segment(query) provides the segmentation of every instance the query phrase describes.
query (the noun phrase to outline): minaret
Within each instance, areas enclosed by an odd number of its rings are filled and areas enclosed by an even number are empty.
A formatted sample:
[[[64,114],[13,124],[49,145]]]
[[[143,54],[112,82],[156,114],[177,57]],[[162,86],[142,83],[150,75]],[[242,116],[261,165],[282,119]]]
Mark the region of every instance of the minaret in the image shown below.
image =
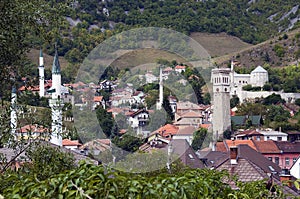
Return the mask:
[[[230,130],[231,126],[230,104],[230,83],[231,85],[230,75],[231,69],[227,68],[215,68],[217,69],[212,69],[212,73],[211,78],[213,85],[213,115],[212,119],[213,131],[214,142],[216,142],[219,137],[222,136],[223,132],[227,130]],[[214,144],[216,143],[213,143],[213,150],[214,148]]]
[[[51,108],[52,119],[51,136],[50,142],[56,145],[61,146],[62,146],[62,110],[63,104],[61,98],[61,73],[59,60],[57,50],[55,46],[55,54],[53,62],[52,71],[52,97],[49,101],[49,104]]]
[[[157,110],[161,110],[162,109],[163,101],[163,82],[162,71],[162,67],[160,67],[160,71],[159,82],[159,99],[157,103]]]
[[[45,90],[44,89],[44,61],[42,49],[40,49],[39,64],[39,68],[38,66],[39,72],[39,85],[40,91],[39,93],[40,97],[44,97]]]
[[[16,111],[17,107],[17,95],[15,86],[12,87],[11,100],[11,105],[10,109],[11,109],[10,117],[11,121],[10,120],[11,131],[12,135],[14,135],[16,131],[17,125],[17,109]]]

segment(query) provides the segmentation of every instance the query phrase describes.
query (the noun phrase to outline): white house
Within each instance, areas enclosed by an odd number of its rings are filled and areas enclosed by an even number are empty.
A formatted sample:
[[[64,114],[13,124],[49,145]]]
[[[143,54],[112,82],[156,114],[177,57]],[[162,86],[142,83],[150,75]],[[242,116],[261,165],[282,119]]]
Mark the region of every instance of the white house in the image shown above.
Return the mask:
[[[186,66],[177,65],[175,68],[175,72],[180,73],[185,72]]]
[[[294,176],[295,178],[300,179],[300,156],[299,156],[296,161],[295,163],[294,161],[294,163],[290,170],[290,174]]]
[[[137,129],[138,127],[142,127],[146,125],[148,120],[149,120],[149,113],[148,111],[144,109],[140,109],[140,110],[134,112],[129,115],[128,120],[129,124],[133,129]]]
[[[63,139],[62,142],[62,146],[66,148],[71,150],[75,150],[79,149],[79,148],[82,144],[77,140]]]
[[[276,131],[269,129],[265,130],[257,130],[257,132],[261,133],[263,136],[264,141],[270,140],[279,141],[287,141],[288,135],[287,133],[279,132],[281,131]]]

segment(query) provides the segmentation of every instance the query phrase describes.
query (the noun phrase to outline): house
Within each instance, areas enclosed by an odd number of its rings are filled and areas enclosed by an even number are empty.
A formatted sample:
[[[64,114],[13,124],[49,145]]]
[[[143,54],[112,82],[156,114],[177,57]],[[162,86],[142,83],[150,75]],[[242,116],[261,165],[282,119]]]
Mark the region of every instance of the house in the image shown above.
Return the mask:
[[[289,131],[285,132],[288,134],[288,139],[290,142],[299,141],[300,141],[300,132],[298,131]]]
[[[21,140],[25,140],[29,139],[31,140],[35,139],[48,140],[49,138],[50,131],[49,129],[37,124],[35,124],[29,125],[31,124],[23,126],[21,128],[16,130],[16,136],[18,140],[23,139]]]
[[[226,170],[233,176],[237,176],[239,181],[244,182],[249,182],[261,180],[265,180],[267,188],[272,187],[272,183],[282,186],[284,182],[285,184],[287,181],[289,186],[283,186],[283,192],[286,194],[291,194],[295,196],[299,196],[294,186],[288,181],[292,180],[296,180],[286,172],[283,173],[280,167],[273,162],[269,160],[249,146],[241,144],[242,145],[233,145],[229,147],[229,151],[225,154],[224,152],[218,156],[211,154],[218,158],[216,159],[212,158],[209,152],[205,157],[201,157],[210,163],[210,167],[219,171]],[[238,186],[232,181],[229,178],[227,182],[233,189],[238,189]],[[270,191],[276,191],[271,189],[270,189]]]
[[[146,138],[146,142],[142,145],[139,148],[140,151],[147,152],[151,152],[153,150],[164,148],[167,146],[170,141],[170,140],[163,138],[160,134],[156,134],[153,136],[149,136],[151,137]]]
[[[300,142],[296,142],[292,143],[287,141],[261,140],[260,141],[256,140],[225,140],[222,142],[217,142],[216,145],[216,151],[227,152],[228,152],[231,146],[235,146],[242,145],[242,144],[247,145],[258,152],[271,161],[283,169],[290,169],[295,161],[296,161],[300,154]]]
[[[183,128],[190,126],[195,126],[193,127],[198,128],[202,123],[203,117],[201,113],[202,112],[197,111],[197,112],[190,110],[189,111],[183,112],[180,114],[176,114],[176,118],[174,124],[174,125],[179,127],[180,129]]]
[[[105,101],[103,96],[94,96],[93,102],[94,100],[93,109],[94,109],[98,106],[102,105],[101,106],[105,109],[106,105],[105,107]]]
[[[175,65],[175,72],[180,73],[185,72],[186,66],[177,65],[176,67]]]
[[[174,135],[178,132],[179,128],[176,126],[171,124],[167,124],[154,131],[149,135],[148,139],[151,140],[158,136],[156,135],[158,134],[162,137],[166,139],[171,140],[171,139],[173,136]]]
[[[263,134],[264,138],[264,140],[271,140],[269,139],[276,141],[287,141],[287,137],[289,136],[285,133],[279,131],[275,131],[271,129],[266,129],[268,130],[258,130],[259,133]]]
[[[173,70],[171,67],[166,67],[166,68],[162,70],[162,76],[164,80],[167,80],[169,75],[170,75]]]
[[[172,139],[165,148],[161,149],[167,151],[169,150],[172,153],[170,154],[174,154],[174,157],[178,157],[184,165],[185,165],[192,168],[205,168],[204,164],[202,163],[194,151],[189,144],[186,139]],[[170,161],[174,161],[176,160],[172,160]]]
[[[249,130],[242,131],[235,134],[234,137],[237,140],[262,140],[264,139],[264,135],[253,129],[247,129]]]
[[[176,111],[177,103],[177,98],[174,96],[171,95],[169,96],[168,97],[169,104],[172,110],[173,115]]]
[[[129,114],[128,117],[128,122],[130,126],[134,129],[139,129],[137,128],[142,127],[146,126],[146,125],[149,120],[149,112],[147,110],[143,109],[140,109],[136,111]]]
[[[104,80],[99,83],[99,84],[101,91],[102,89],[105,90],[112,90],[114,86],[114,85],[111,81],[107,80]]]
[[[86,155],[91,154],[95,156],[99,155],[103,152],[111,149],[111,140],[109,139],[95,139],[97,140],[92,140],[83,144],[83,145],[79,147],[79,150]]]
[[[188,101],[186,102],[179,101],[178,103],[177,101],[176,113],[177,115],[181,115],[183,113],[187,111],[201,112],[203,109],[204,108],[194,103]],[[176,114],[175,116],[175,121],[176,119]]]
[[[177,140],[178,139],[183,140],[185,139],[189,144],[190,146],[192,143],[193,137],[195,130],[196,132],[198,128],[197,128],[193,126],[187,126],[187,127],[179,129],[176,134],[173,135],[173,140]]]
[[[295,178],[300,179],[300,156],[299,156],[294,163],[290,169],[291,176],[292,174]]]
[[[279,142],[275,142],[278,148],[281,152],[281,155],[277,155],[279,156],[279,166],[283,167],[281,168],[291,169],[292,165],[296,162],[300,154],[300,142],[295,142],[281,141],[277,141]]]
[[[66,148],[66,149],[75,150],[79,149],[79,148],[82,144],[77,140],[63,139],[62,142],[62,146]]]
[[[145,95],[144,92],[140,91],[137,91],[133,93],[132,97],[134,98],[135,102],[136,103],[141,104],[139,103],[144,103],[144,99]]]

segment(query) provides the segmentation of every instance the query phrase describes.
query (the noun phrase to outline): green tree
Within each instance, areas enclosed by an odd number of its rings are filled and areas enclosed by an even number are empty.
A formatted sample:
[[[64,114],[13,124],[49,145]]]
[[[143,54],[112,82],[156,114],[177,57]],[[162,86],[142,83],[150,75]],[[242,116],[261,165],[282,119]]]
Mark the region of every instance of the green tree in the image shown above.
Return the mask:
[[[266,105],[277,104],[281,103],[285,103],[285,99],[284,101],[279,94],[272,93],[274,94],[270,95],[263,100],[263,104]]]
[[[240,101],[237,95],[234,95],[230,100],[230,108],[233,108],[237,106],[240,102]]]
[[[200,128],[200,129],[195,132],[194,131],[193,137],[192,146],[191,144],[192,148],[196,151],[199,150],[202,146],[207,135],[207,129],[203,128]]]
[[[96,109],[96,115],[100,126],[104,134],[108,137],[109,137],[114,133],[118,133],[113,131],[115,124],[111,113],[107,112],[105,109],[100,106],[99,105]]]

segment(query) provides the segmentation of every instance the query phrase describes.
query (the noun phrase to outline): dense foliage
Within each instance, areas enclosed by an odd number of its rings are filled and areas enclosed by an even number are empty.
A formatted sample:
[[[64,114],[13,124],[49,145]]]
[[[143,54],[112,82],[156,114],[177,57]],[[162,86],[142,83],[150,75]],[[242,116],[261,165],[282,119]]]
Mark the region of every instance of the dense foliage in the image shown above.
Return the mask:
[[[33,177],[27,177],[17,174],[1,175],[1,184],[14,181],[12,185],[1,190],[1,194],[7,198],[96,198],[174,198],[267,198],[271,195],[262,181],[251,183],[237,183],[240,188],[239,191],[231,189],[229,185],[226,183],[229,179],[235,181],[229,177],[227,173],[211,170],[189,169],[176,174],[160,174],[148,177],[138,174],[130,174],[111,170],[103,167],[86,164],[82,164],[77,168],[64,173],[52,176],[45,180],[41,181]],[[277,194],[278,198],[285,198],[279,191]]]

